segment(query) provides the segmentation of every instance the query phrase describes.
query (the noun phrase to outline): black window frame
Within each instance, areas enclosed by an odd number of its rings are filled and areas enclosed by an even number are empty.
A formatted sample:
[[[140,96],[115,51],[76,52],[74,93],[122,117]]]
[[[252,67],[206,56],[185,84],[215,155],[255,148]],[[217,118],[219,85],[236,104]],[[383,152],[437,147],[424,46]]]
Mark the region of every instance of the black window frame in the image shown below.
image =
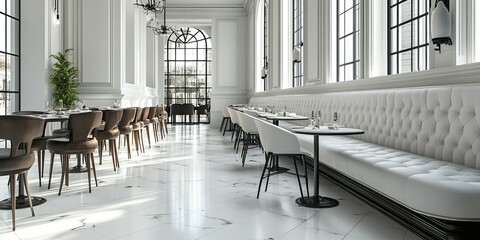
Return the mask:
[[[401,63],[400,54],[411,51],[410,64],[410,72],[428,70],[429,68],[429,34],[430,28],[429,13],[431,4],[430,0],[419,0],[415,1],[411,0],[388,0],[387,11],[387,27],[388,25],[387,33],[387,50],[388,54],[387,59],[387,67],[388,75],[403,73],[406,71],[400,71]],[[402,39],[399,39],[401,27],[406,25],[410,23],[410,47],[404,48],[401,47]],[[401,18],[400,8],[401,4],[405,4],[409,2],[411,3],[410,14],[410,18],[402,21]],[[420,55],[423,47],[424,53],[424,66],[421,66]],[[393,30],[396,34],[395,49],[393,46]],[[420,4],[425,4],[423,7],[425,11],[424,13],[420,13]],[[424,26],[424,31],[420,32],[421,20],[423,20]],[[396,24],[393,23],[392,16],[395,10]],[[416,54],[417,58],[417,62],[416,67],[413,56]],[[420,42],[420,34],[423,34],[423,38],[424,42]],[[416,22],[416,31],[414,31],[414,25]],[[395,57],[396,63],[391,59]]]
[[[197,106],[200,105],[211,105],[211,100],[210,96],[211,88],[211,83],[209,80],[212,76],[211,69],[212,59],[211,37],[207,36],[205,32],[199,29],[191,27],[186,27],[175,31],[169,35],[165,49],[165,58],[164,62],[165,66],[165,70],[164,74],[165,78],[165,104],[169,106],[174,103],[191,103]],[[187,63],[192,63],[195,62],[195,73],[187,73]],[[187,59],[187,50],[195,50],[196,52],[195,59]],[[182,73],[177,73],[177,63],[182,62],[184,67]],[[189,77],[195,77],[195,86],[189,86],[187,81]],[[205,63],[205,73],[199,73],[199,63]],[[183,77],[184,86],[177,86],[176,80]],[[204,86],[200,86],[199,76],[205,79]],[[203,57],[199,59],[199,50],[203,50],[205,54]],[[187,45],[192,43],[196,43],[196,48],[187,47]],[[183,59],[176,56],[183,49]],[[176,93],[183,93],[183,97],[177,97]],[[205,47],[199,47],[199,42],[204,41],[203,46]],[[170,69],[171,63],[175,64],[174,69]],[[175,52],[175,56],[171,56],[170,54],[172,50]],[[195,97],[187,97],[194,92]],[[204,94],[202,98],[202,89]]]
[[[298,87],[303,86],[304,71],[303,56],[303,43],[304,21],[304,7],[303,9],[304,4],[303,0],[293,0],[292,9],[292,14],[293,23],[292,27],[293,31],[292,33],[293,43],[293,49],[298,48],[300,51],[300,62],[293,62],[293,76],[292,87]]]
[[[3,50],[0,49],[0,59],[3,58],[4,62],[0,62],[3,66],[0,69],[4,71],[4,79],[0,79],[0,103],[4,103],[3,109],[0,111],[6,115],[10,114],[21,109],[21,99],[20,95],[21,91],[21,47],[20,43],[21,35],[21,23],[20,19],[21,13],[21,0],[6,0],[4,8],[5,12],[0,11],[0,18],[4,18],[5,29],[4,36],[5,45]],[[16,17],[13,12],[8,12],[8,3],[12,2],[15,2]],[[9,65],[11,66],[15,63],[15,74],[10,74],[10,84],[8,81]],[[8,42],[14,43],[17,49],[15,53],[11,45],[9,52],[8,46]],[[10,68],[10,73],[14,73],[13,72]],[[12,90],[12,85],[15,86]]]
[[[361,70],[360,47],[360,43],[361,37],[360,33],[361,29],[361,13],[360,4],[361,0],[353,0],[353,5],[346,10],[346,0],[337,0],[336,15],[337,13],[337,41],[336,46],[337,56],[336,61],[337,69],[337,82],[340,82],[359,79]],[[352,61],[346,62],[347,54],[351,54],[349,52],[345,51],[345,47],[343,53],[343,62],[340,61],[341,43],[343,40],[343,44],[346,45],[346,39],[351,36],[353,38],[352,45],[353,53]],[[353,66],[353,76],[347,77],[346,72],[346,68],[351,65]],[[348,23],[346,21],[346,16],[350,11],[353,13],[352,22]],[[348,24],[352,24],[352,32],[346,32],[347,27],[345,26]],[[344,9],[340,10],[340,1],[344,1],[343,2]],[[344,19],[342,27],[340,23],[343,21],[340,21],[343,16]],[[341,35],[341,29],[343,26],[343,35]],[[340,74],[342,70],[343,70],[343,74]],[[339,78],[343,75],[343,79]]]

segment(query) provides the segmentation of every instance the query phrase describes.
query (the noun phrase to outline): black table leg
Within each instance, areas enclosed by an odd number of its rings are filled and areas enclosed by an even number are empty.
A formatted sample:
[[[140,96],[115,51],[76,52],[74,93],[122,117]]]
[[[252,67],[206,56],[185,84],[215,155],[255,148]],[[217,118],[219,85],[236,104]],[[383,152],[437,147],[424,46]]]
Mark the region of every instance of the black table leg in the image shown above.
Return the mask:
[[[72,173],[78,173],[87,172],[88,170],[87,168],[81,165],[81,155],[78,154],[77,157],[77,165],[71,168],[70,168],[69,172]]]
[[[28,200],[27,196],[24,195],[24,181],[23,177],[20,173],[18,179],[19,183],[18,190],[18,195],[16,198],[16,208],[19,209],[23,208],[27,208],[29,207]],[[12,199],[8,198],[6,199],[1,201],[0,204],[0,209],[9,210],[12,208],[11,200]],[[31,196],[32,204],[34,206],[36,206],[42,204],[46,202],[45,198]]]
[[[338,206],[339,202],[335,199],[319,196],[319,173],[318,169],[319,157],[319,136],[314,134],[314,196],[310,197],[297,198],[296,203],[300,205],[305,207],[316,208],[329,208]]]

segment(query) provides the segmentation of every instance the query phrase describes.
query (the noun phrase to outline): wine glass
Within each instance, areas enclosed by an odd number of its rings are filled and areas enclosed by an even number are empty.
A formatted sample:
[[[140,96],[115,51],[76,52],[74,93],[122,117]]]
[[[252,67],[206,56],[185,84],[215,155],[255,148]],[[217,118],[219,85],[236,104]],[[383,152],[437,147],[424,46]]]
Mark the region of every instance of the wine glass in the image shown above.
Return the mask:
[[[334,128],[337,129],[338,129],[338,123],[339,117],[337,112],[334,112],[333,115]]]

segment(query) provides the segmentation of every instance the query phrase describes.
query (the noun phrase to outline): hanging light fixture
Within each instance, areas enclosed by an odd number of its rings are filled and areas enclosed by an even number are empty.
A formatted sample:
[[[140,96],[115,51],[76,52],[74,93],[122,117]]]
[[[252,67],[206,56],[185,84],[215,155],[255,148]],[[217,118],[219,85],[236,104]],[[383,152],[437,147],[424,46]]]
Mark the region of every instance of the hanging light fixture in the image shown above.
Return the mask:
[[[263,79],[267,78],[268,74],[268,61],[265,66],[261,69],[261,79]]]
[[[166,3],[165,4],[166,0],[135,0],[137,1],[133,4],[139,7],[143,8],[143,10],[146,15],[151,14],[160,14],[164,11]]]
[[[166,23],[166,0],[163,0],[163,11],[162,9],[163,17],[163,23],[162,25],[157,17],[157,14],[155,14],[147,20],[147,27],[152,29],[153,33],[156,35],[165,35],[170,34],[173,32],[175,32],[173,28],[167,26]]]
[[[437,0],[435,9],[432,11],[431,26],[431,35],[433,44],[437,45],[436,51],[439,51],[441,54],[441,44],[452,45],[451,34],[452,25],[450,12],[445,4],[449,5],[449,0]]]
[[[59,3],[58,1],[60,0],[55,0],[54,7],[54,11],[56,14],[56,18],[55,23],[58,25],[60,25],[59,7]]]

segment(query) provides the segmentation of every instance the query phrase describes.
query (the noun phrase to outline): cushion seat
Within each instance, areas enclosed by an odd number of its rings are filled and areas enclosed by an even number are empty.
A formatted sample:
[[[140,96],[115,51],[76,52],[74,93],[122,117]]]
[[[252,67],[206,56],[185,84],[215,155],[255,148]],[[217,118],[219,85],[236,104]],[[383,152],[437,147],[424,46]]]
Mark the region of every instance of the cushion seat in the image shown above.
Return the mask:
[[[348,137],[338,136],[319,136],[319,160],[323,163],[376,190],[391,199],[415,211],[444,219],[467,220],[479,220],[480,210],[477,206],[480,201],[480,171],[458,164],[439,160],[383,146]],[[302,150],[309,153],[313,156],[313,136],[297,134]]]
[[[18,174],[29,170],[33,164],[35,160],[35,157],[33,152],[32,152],[28,154],[19,156],[14,158],[10,158],[10,149],[0,149],[0,164],[1,166],[0,171],[0,175]],[[24,151],[19,151],[18,154],[23,154]]]
[[[114,128],[116,129],[108,130],[98,131],[97,135],[97,139],[111,139],[118,138],[120,134],[120,132],[118,128]]]
[[[98,145],[98,141],[94,138],[95,139],[89,139],[84,141],[76,142],[69,142],[69,138],[56,138],[48,140],[47,144],[47,148],[53,153],[58,154],[77,154],[90,153],[95,151]]]

